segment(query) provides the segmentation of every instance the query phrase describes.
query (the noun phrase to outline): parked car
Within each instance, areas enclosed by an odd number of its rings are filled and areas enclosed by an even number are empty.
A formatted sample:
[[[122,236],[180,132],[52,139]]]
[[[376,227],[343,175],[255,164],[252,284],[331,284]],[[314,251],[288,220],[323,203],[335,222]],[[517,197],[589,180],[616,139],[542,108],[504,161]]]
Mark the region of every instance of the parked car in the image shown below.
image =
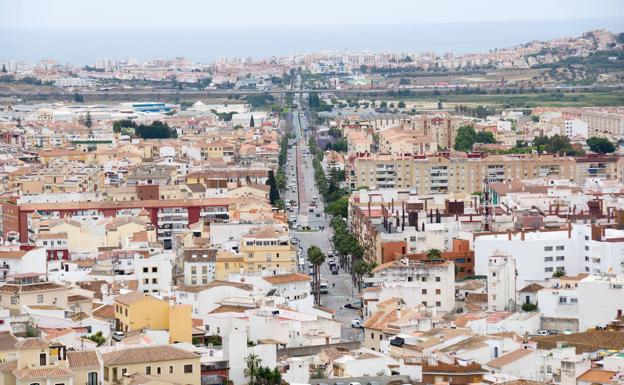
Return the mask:
[[[362,328],[363,326],[363,321],[360,319],[353,319],[351,322],[351,327],[354,328]]]
[[[124,337],[125,336],[124,332],[120,331],[114,331],[112,335],[112,339],[117,341],[121,341]]]
[[[348,303],[344,305],[344,308],[355,310],[358,310],[363,308],[361,300],[360,302]]]

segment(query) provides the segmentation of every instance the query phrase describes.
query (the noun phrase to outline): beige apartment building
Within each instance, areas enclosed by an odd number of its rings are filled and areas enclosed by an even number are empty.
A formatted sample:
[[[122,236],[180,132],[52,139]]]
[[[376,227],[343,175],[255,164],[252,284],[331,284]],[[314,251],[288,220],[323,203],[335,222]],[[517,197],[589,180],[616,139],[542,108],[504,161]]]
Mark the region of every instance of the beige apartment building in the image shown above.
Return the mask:
[[[103,354],[104,368],[104,385],[109,385],[123,383],[124,376],[128,376],[136,374],[148,376],[150,380],[163,383],[169,383],[193,385],[199,385],[201,381],[201,367],[200,358],[198,354],[168,345],[158,345],[145,347],[116,350]]]
[[[563,179],[582,184],[589,177],[596,177],[606,179],[615,179],[619,177],[618,166],[621,158],[592,156],[576,158],[567,156],[527,154],[505,155],[493,155],[441,153],[435,155],[425,156],[364,155],[354,159],[351,163],[347,175],[350,188],[367,187],[409,189],[415,190],[416,194],[469,193],[482,190],[484,181],[493,182],[505,182],[517,179],[531,179],[540,178]]]

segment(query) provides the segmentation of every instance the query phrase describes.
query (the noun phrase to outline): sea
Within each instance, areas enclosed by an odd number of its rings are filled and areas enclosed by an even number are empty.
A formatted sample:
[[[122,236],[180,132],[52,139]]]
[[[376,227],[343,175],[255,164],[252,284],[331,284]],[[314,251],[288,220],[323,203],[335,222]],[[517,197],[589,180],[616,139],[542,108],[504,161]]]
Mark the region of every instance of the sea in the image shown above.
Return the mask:
[[[297,27],[289,26],[209,26],[201,28],[171,30],[166,28],[156,30],[136,29],[85,30],[69,29],[40,30],[36,29],[9,29],[0,27],[0,60],[16,60],[34,63],[42,59],[52,59],[73,65],[93,65],[98,58],[131,59],[143,60],[182,57],[201,63],[209,63],[220,57],[241,57],[264,58],[328,50],[337,51],[407,52],[463,53],[483,52],[524,43],[533,40],[546,40],[560,37],[579,36],[587,30],[604,29],[619,33],[624,31],[624,18],[606,18],[600,19],[494,22],[480,23],[407,24],[311,25]]]

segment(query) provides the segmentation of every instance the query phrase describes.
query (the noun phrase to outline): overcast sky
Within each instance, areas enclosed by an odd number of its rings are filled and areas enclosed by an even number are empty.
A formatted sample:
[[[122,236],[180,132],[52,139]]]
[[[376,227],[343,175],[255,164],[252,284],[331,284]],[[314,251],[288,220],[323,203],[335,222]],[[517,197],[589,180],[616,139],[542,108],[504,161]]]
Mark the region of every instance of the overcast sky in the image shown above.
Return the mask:
[[[262,26],[336,24],[476,22],[519,20],[569,19],[590,18],[624,18],[624,0],[304,0],[70,0],[0,0],[0,28],[83,29],[158,28],[172,29],[181,28],[196,28],[219,25],[236,26],[258,25]]]

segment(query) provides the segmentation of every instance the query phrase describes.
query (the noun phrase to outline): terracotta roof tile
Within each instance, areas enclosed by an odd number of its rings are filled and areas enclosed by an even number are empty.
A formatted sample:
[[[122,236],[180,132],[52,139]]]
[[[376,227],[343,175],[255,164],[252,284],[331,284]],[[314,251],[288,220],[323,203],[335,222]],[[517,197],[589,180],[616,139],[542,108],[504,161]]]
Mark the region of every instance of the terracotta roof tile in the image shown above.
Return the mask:
[[[137,348],[119,350],[103,354],[103,361],[106,366],[121,365],[135,364],[151,362],[181,360],[200,359],[198,354],[167,345],[162,345],[160,346],[153,346]]]
[[[291,274],[285,274],[270,276],[263,277],[263,281],[264,280],[274,285],[277,285],[298,282],[308,282],[311,280],[309,275],[298,273],[293,273]]]
[[[70,368],[91,368],[100,366],[100,360],[96,351],[94,350],[87,350],[83,351],[67,351],[67,360],[69,364]]]
[[[525,349],[518,349],[497,358],[487,363],[487,366],[500,369],[507,365],[530,355],[535,352],[531,350]]]
[[[56,378],[73,377],[73,372],[68,369],[60,367],[55,367],[51,368],[25,368],[13,371],[13,373],[18,380],[26,380],[46,378]]]
[[[49,342],[42,338],[27,338],[20,341],[15,346],[19,349],[28,349],[41,348],[45,348],[49,347]]]

